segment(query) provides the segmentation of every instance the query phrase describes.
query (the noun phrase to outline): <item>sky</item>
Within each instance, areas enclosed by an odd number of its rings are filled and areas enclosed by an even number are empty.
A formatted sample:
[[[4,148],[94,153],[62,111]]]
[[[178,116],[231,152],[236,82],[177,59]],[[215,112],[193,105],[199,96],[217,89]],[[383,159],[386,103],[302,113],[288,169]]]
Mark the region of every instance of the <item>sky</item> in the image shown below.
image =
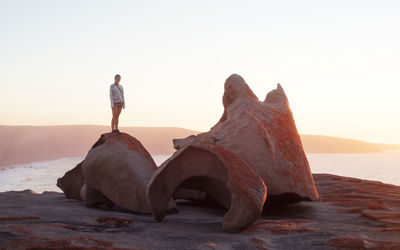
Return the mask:
[[[376,142],[400,144],[400,1],[341,0],[267,1],[207,1],[163,1],[15,0],[0,0],[0,125],[23,125],[110,124],[111,114],[109,87],[117,73],[122,76],[121,83],[125,91],[126,107],[120,117],[120,126],[171,126],[206,131],[216,123],[223,113],[222,98],[224,81],[233,73],[240,74],[261,100],[280,82],[287,95],[299,133],[326,135]]]

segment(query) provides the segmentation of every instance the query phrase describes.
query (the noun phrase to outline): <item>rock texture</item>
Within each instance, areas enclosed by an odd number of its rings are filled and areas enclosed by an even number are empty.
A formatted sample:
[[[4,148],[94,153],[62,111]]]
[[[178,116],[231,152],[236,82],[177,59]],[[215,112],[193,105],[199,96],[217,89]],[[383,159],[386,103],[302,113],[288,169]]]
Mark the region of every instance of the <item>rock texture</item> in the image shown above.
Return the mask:
[[[247,163],[242,160],[236,155],[220,146],[210,143],[203,142],[201,143],[194,143],[179,150],[159,168],[153,176],[149,184],[147,193],[150,206],[155,217],[160,221],[164,218],[168,202],[181,184],[187,182],[191,187],[205,192],[210,195],[228,210],[223,219],[223,229],[226,231],[237,231],[246,228],[252,224],[260,217],[266,197],[267,190],[263,181],[251,168]]]
[[[80,193],[83,186],[85,182],[85,179],[82,172],[82,165],[83,161],[76,166],[76,167],[69,171],[65,173],[65,175],[57,180],[57,185],[64,193],[67,198],[81,200],[81,195]]]
[[[82,165],[82,169],[86,185],[95,190],[100,192],[111,201],[121,207],[135,212],[144,213],[149,213],[150,211],[146,201],[146,187],[150,180],[151,176],[157,167],[151,156],[138,140],[125,133],[120,134],[122,135],[104,134],[98,143],[99,145],[91,149],[85,158]]]
[[[287,98],[283,89],[279,84],[276,89],[269,92],[263,102],[259,101],[241,76],[233,74],[225,82],[225,91],[223,97],[224,112],[218,123],[208,132],[178,140],[174,140],[174,145],[176,149],[199,142],[206,141],[218,145],[235,154],[248,163],[263,180],[268,188],[268,196],[273,198],[275,202],[285,202],[292,203],[304,200],[318,200],[318,195],[302,145]]]
[[[115,205],[133,212],[142,213],[151,213],[150,209],[146,200],[146,188],[151,176],[157,167],[151,156],[138,140],[128,134],[124,133],[117,135],[108,133],[101,135],[100,139],[95,143],[83,161],[76,167],[72,170],[66,173],[66,175],[58,180],[58,185],[65,193],[68,198],[83,199],[87,205],[95,205],[99,203],[104,203],[109,206]]]
[[[81,202],[71,199],[66,199],[62,193],[49,193],[37,194],[30,192],[10,192],[0,193],[0,249],[400,249],[400,186],[389,185],[378,182],[322,174],[315,174],[314,179],[320,195],[319,202],[302,202],[277,208],[269,207],[256,222],[246,230],[233,234],[224,232],[220,225],[222,216],[227,211],[220,207],[206,207],[191,203],[180,203],[180,212],[166,216],[164,223],[154,223],[154,219],[149,216],[120,212],[106,208],[98,209],[87,207]]]

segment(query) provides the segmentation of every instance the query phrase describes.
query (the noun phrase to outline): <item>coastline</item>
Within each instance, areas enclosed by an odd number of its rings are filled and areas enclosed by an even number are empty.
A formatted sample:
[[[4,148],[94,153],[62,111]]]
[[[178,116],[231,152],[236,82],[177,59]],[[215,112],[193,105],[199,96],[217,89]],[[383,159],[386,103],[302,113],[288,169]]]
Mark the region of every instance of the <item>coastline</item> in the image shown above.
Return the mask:
[[[382,153],[373,153],[343,154],[321,153],[306,153],[312,173],[317,174],[323,173],[369,180],[378,181],[389,184],[400,185],[400,175],[398,162],[400,162],[400,151],[389,151]],[[49,161],[34,162],[29,164],[16,164],[0,170],[0,192],[15,190],[20,190],[31,189],[39,193],[46,191],[60,191],[56,184],[55,180],[78,164],[84,158],[74,157],[66,157]],[[151,155],[158,166],[170,156],[168,153],[163,155]]]

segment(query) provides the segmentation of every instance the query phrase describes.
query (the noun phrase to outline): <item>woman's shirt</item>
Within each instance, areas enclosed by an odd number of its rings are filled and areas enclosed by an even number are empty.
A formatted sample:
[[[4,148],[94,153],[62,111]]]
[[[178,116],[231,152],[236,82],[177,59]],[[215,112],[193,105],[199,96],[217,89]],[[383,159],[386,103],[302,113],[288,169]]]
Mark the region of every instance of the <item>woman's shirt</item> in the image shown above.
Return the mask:
[[[115,83],[110,85],[110,95],[111,105],[112,109],[114,107],[114,103],[121,102],[123,102],[123,108],[125,108],[124,93],[123,88],[119,83],[118,87]]]

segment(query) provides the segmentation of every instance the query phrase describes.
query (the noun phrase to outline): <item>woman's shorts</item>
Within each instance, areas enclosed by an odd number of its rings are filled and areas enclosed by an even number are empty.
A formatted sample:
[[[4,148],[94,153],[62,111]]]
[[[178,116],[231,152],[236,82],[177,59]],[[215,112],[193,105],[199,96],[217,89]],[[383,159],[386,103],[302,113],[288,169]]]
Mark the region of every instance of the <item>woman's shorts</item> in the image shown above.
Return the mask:
[[[123,104],[125,103],[121,102],[117,102],[113,104],[115,105],[113,106],[123,107]]]

